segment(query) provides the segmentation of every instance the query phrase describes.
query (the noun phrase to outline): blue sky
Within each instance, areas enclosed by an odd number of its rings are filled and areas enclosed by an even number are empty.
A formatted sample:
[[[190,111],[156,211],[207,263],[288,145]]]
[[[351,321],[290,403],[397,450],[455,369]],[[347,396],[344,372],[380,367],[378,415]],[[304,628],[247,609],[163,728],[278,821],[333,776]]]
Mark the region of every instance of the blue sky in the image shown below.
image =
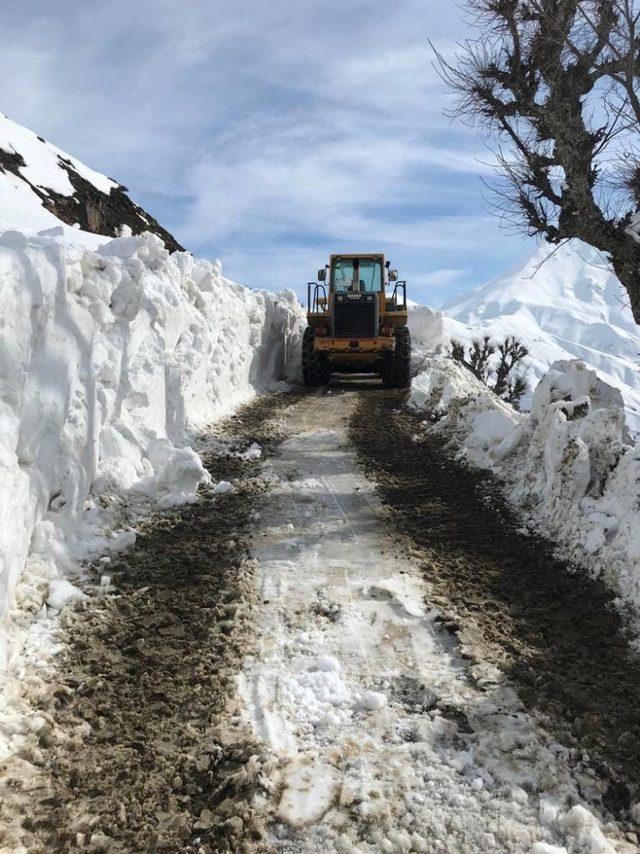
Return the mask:
[[[449,55],[468,30],[458,5],[450,0],[368,0],[268,0],[207,0],[104,0],[99,4],[62,0],[52,3],[6,0],[0,9],[0,72],[3,82],[1,110],[84,161],[127,185],[132,195],[196,254],[222,259],[226,275],[256,287],[292,287],[300,292],[331,251],[384,251],[409,282],[410,295],[422,302],[439,305],[500,272],[534,250],[533,242],[504,232],[487,207],[480,178],[490,172],[491,154],[478,133],[443,116],[450,97],[434,71],[427,38]]]

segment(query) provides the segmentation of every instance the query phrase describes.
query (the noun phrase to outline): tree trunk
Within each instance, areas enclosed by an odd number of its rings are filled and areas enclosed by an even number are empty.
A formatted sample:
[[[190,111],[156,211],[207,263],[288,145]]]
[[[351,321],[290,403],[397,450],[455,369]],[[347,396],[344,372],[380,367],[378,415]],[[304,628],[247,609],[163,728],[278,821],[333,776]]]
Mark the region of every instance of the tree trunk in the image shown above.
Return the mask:
[[[614,270],[621,283],[627,292],[631,309],[635,322],[640,325],[640,243],[637,243],[629,236],[626,240],[622,238],[619,246],[610,251],[611,259]]]

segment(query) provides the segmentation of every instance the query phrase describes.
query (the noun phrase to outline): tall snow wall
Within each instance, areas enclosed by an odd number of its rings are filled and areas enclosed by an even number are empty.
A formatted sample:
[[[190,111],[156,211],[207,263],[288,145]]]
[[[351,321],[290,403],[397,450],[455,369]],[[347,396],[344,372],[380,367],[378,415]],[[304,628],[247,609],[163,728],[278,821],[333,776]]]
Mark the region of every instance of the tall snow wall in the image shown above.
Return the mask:
[[[75,559],[100,547],[107,504],[126,495],[133,503],[140,496],[166,505],[193,500],[198,484],[208,477],[199,458],[187,444],[189,436],[265,387],[296,375],[304,316],[292,292],[253,291],[223,278],[219,266],[184,253],[169,254],[159,239],[151,234],[113,239],[94,251],[62,242],[58,233],[29,238],[19,232],[0,233],[0,620],[4,620],[16,595],[39,608],[36,588]]]

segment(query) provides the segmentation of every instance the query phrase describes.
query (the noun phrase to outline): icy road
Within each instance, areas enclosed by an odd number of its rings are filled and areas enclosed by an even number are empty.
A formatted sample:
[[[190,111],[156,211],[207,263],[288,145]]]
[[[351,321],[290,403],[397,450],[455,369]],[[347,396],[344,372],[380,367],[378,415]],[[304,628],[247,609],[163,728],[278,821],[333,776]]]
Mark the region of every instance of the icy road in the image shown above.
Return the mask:
[[[638,849],[631,746],[624,747],[637,711],[635,665],[627,661],[618,618],[606,615],[598,625],[603,691],[598,709],[611,725],[591,715],[591,732],[572,704],[591,674],[589,602],[608,615],[595,587],[579,588],[586,622],[575,621],[566,634],[577,651],[568,664],[541,654],[530,637],[519,650],[518,611],[498,595],[494,572],[534,573],[539,587],[538,610],[563,592],[543,575],[547,564],[555,580],[570,574],[528,537],[520,535],[479,480],[411,431],[419,422],[401,413],[402,395],[355,384],[340,384],[317,394],[260,398],[208,438],[202,456],[217,487],[203,490],[197,505],[168,512],[141,525],[136,547],[112,566],[111,586],[105,593],[86,582],[87,598],[67,612],[56,673],[25,671],[23,702],[34,709],[19,753],[4,763],[0,804],[0,851],[199,852],[415,852],[547,854],[627,854]],[[536,632],[548,638],[568,620],[561,608]],[[629,687],[616,694],[617,669],[629,674]],[[535,691],[525,679],[527,654],[537,677]],[[511,549],[511,569],[501,568],[497,555]],[[449,518],[449,503],[465,505]],[[550,698],[544,709],[532,697]]]

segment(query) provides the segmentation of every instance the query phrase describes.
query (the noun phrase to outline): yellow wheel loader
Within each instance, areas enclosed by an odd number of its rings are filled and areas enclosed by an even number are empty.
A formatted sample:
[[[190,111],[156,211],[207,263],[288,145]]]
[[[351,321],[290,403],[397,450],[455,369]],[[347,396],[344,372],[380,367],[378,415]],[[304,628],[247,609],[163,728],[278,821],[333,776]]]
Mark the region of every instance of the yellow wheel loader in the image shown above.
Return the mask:
[[[410,382],[411,341],[407,323],[406,281],[398,281],[397,271],[392,269],[382,254],[331,255],[329,264],[318,272],[318,282],[309,282],[307,291],[308,325],[304,335],[302,353],[303,380],[306,386],[320,386],[328,383],[332,373],[371,373],[380,375],[385,387],[406,387]]]

